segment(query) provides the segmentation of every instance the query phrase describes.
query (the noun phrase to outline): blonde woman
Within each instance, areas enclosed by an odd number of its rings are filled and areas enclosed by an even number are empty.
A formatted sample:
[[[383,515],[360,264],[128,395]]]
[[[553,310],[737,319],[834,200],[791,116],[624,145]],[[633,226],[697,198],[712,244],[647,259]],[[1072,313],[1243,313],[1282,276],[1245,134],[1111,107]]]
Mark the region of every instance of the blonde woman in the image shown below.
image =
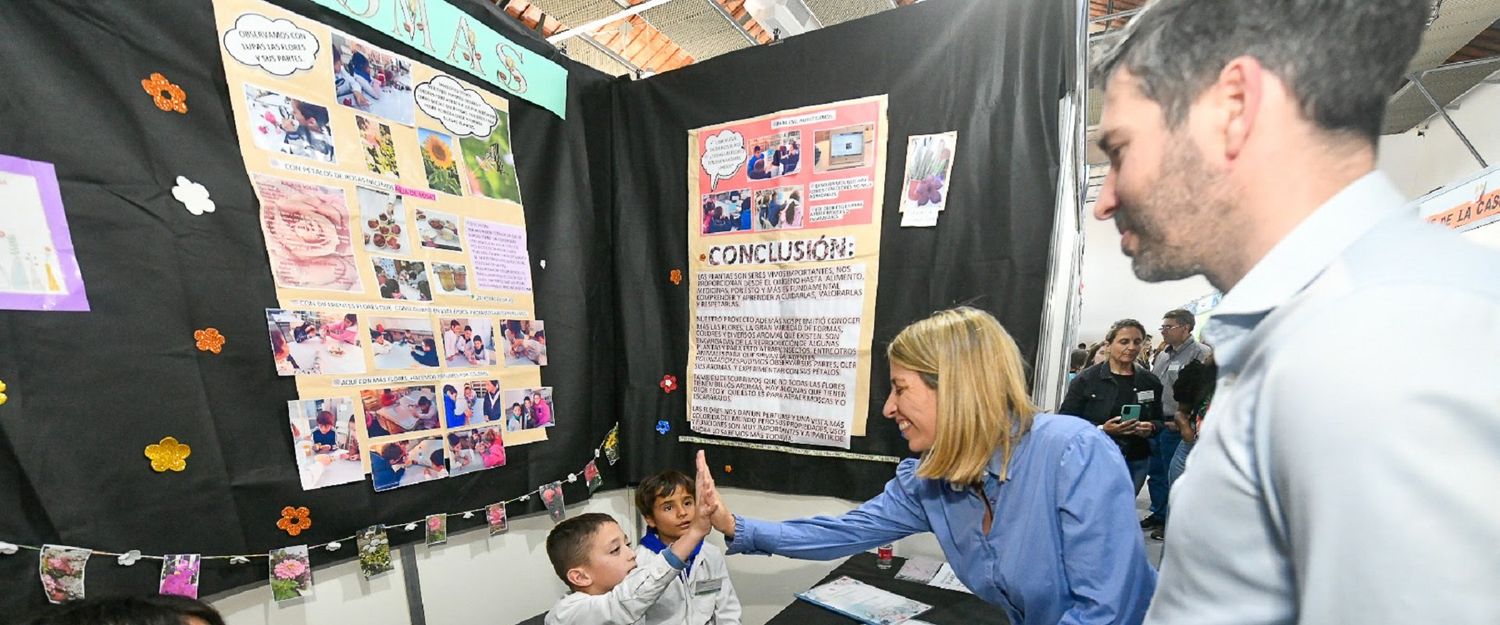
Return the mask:
[[[1140,624],[1155,586],[1156,574],[1147,562],[1126,467],[1115,444],[1090,424],[1074,417],[1037,413],[1028,398],[1020,354],[1013,340],[990,314],[965,307],[939,312],[904,329],[888,347],[892,387],[882,413],[897,423],[911,450],[922,457],[903,461],[882,494],[839,517],[817,517],[776,523],[735,516],[720,501],[713,525],[726,536],[729,553],[753,553],[821,560],[840,558],[920,532],[933,532],[960,580],[980,598],[1003,609],[1015,625],[1098,624]],[[706,461],[699,455],[697,478],[713,501],[719,500]]]

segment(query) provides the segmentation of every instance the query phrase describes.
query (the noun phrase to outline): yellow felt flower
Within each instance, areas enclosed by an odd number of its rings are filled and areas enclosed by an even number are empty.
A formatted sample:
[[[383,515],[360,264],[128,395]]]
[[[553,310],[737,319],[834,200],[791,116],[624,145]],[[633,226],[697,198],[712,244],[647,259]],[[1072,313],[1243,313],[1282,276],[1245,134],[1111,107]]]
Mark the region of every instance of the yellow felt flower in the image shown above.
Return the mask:
[[[190,446],[178,442],[174,437],[169,436],[164,438],[158,443],[146,446],[144,453],[146,457],[150,459],[152,469],[157,472],[164,472],[169,470],[177,472],[183,471],[186,466],[186,460],[191,454]]]

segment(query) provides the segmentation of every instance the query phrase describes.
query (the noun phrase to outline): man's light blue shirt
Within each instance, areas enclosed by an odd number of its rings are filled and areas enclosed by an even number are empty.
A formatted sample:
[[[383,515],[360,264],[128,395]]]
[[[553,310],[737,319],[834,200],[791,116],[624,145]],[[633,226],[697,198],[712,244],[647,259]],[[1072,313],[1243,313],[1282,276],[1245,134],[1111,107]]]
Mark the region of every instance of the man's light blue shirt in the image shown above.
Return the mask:
[[[1362,177],[1326,202],[1285,237],[1228,292],[1203,333],[1220,366],[1219,388],[1183,477],[1175,484],[1160,584],[1146,621],[1154,625],[1500,623],[1500,407],[1500,254],[1420,221],[1385,175],[1375,172]]]

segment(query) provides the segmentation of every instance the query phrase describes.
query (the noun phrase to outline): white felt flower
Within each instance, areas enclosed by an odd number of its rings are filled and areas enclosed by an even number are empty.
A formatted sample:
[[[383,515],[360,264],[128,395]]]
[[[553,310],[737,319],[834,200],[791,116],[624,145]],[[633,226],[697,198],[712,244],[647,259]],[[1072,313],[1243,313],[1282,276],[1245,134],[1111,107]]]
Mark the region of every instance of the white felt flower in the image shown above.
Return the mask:
[[[19,549],[17,545],[7,542],[0,541],[0,555],[14,555]]]
[[[337,541],[329,542],[325,547],[326,550],[331,552],[336,551],[342,547],[341,543]]]
[[[141,557],[141,551],[133,549],[120,555],[117,558],[118,564],[122,566],[133,566]]]
[[[187,210],[194,215],[200,215],[215,211],[216,207],[208,191],[203,185],[191,181],[183,176],[178,176],[176,180],[177,184],[172,191],[173,196],[180,202],[184,204]]]

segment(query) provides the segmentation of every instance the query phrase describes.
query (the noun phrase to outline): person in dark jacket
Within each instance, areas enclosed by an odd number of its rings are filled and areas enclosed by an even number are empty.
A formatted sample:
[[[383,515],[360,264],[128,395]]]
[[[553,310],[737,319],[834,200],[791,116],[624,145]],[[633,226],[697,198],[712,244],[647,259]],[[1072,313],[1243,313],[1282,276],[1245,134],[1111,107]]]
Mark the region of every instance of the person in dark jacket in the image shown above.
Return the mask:
[[[1106,337],[1106,361],[1084,369],[1070,383],[1059,413],[1077,416],[1089,421],[1111,437],[1120,448],[1130,472],[1135,491],[1139,491],[1144,481],[1149,462],[1150,446],[1147,437],[1162,427],[1163,417],[1161,403],[1163,386],[1159,379],[1137,361],[1145,336],[1144,326],[1136,320],[1124,319],[1113,324]],[[1127,406],[1138,406],[1139,418],[1127,420],[1122,416]]]

